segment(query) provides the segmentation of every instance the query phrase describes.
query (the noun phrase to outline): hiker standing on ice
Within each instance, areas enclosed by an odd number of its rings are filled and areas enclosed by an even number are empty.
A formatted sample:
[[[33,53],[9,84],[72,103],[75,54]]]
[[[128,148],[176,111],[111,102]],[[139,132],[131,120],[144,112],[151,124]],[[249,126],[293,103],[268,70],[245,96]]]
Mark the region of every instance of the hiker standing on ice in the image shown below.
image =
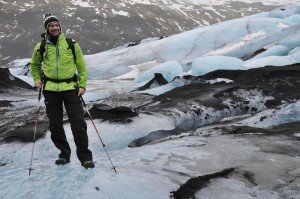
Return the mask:
[[[55,162],[56,165],[64,165],[70,162],[71,150],[66,138],[65,132],[63,128],[63,103],[64,105],[70,122],[73,135],[77,150],[77,158],[81,161],[81,165],[87,169],[90,168],[94,168],[92,153],[88,148],[88,143],[87,126],[84,117],[84,113],[81,101],[79,96],[84,94],[86,89],[87,73],[86,67],[83,55],[78,43],[71,39],[65,37],[61,30],[59,19],[50,13],[45,15],[44,27],[46,32],[42,35],[43,39],[42,43],[38,43],[34,49],[30,65],[32,74],[36,87],[41,88],[43,87],[43,93],[45,100],[46,110],[50,123],[49,127],[51,134],[51,138],[54,144],[61,152]]]

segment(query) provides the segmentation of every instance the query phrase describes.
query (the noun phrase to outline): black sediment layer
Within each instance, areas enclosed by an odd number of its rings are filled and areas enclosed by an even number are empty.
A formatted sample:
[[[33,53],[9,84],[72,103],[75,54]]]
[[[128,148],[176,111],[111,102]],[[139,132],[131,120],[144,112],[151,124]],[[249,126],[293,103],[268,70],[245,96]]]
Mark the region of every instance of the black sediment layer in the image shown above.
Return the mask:
[[[229,169],[225,169],[219,172],[214,173],[196,177],[190,179],[177,190],[178,191],[171,192],[170,198],[179,199],[195,199],[195,194],[200,190],[205,187],[209,184],[211,179],[223,177],[226,177],[236,169],[232,168],[227,168]]]

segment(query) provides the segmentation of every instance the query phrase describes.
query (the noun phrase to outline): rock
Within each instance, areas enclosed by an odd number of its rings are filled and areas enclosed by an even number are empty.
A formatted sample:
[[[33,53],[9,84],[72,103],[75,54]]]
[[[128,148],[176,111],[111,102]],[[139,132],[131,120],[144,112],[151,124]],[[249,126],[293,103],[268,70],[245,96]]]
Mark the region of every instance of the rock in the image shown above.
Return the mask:
[[[163,76],[161,73],[154,73],[154,78],[149,81],[148,83],[143,86],[138,88],[137,90],[141,90],[140,91],[153,88],[167,84],[168,82]]]
[[[2,92],[6,89],[13,86],[21,87],[22,88],[33,89],[33,87],[27,83],[17,78],[12,75],[11,74],[8,68],[0,68],[0,93],[2,89]]]
[[[129,145],[129,147],[133,148],[136,147],[140,147],[147,144],[148,143],[163,138],[174,135],[178,135],[182,133],[183,133],[183,131],[178,129],[174,129],[172,130],[159,130],[151,132],[146,136],[133,140]]]
[[[214,173],[196,177],[190,179],[184,184],[176,191],[172,192],[171,193],[172,198],[177,199],[184,199],[195,198],[195,193],[208,185],[211,179],[218,178],[226,177],[230,174],[236,169],[233,168],[227,168],[229,169],[225,169],[219,172]]]
[[[33,141],[34,125],[35,124],[29,124],[29,125],[19,128],[13,130],[8,132],[3,135],[0,136],[1,138],[2,136],[2,141],[9,142],[17,141],[26,142],[31,142]],[[38,123],[37,127],[36,136],[36,140],[37,140],[45,136],[48,129],[49,124],[48,122],[44,122],[42,123]]]
[[[130,123],[132,121],[131,118],[138,116],[138,113],[134,110],[128,107],[123,106],[115,107],[114,108],[108,105],[102,104],[96,104],[98,105],[94,105],[89,111],[91,115],[93,118],[102,119],[105,121],[118,122],[126,123]]]

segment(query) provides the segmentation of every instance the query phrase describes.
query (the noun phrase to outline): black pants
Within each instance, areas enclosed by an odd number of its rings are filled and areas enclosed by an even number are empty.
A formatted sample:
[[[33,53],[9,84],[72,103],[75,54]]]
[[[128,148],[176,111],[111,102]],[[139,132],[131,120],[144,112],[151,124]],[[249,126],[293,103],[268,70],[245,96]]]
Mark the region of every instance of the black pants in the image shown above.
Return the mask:
[[[78,159],[82,162],[89,160],[92,160],[92,152],[88,148],[88,144],[87,127],[86,123],[84,119],[84,114],[80,98],[78,96],[76,90],[72,90],[68,91],[56,92],[48,91],[44,91],[46,110],[50,123],[49,127],[51,134],[51,138],[54,144],[61,152],[59,155],[60,158],[70,159],[71,151],[69,144],[67,141],[64,129],[63,128],[63,103],[70,121],[72,131],[77,150],[76,149]]]

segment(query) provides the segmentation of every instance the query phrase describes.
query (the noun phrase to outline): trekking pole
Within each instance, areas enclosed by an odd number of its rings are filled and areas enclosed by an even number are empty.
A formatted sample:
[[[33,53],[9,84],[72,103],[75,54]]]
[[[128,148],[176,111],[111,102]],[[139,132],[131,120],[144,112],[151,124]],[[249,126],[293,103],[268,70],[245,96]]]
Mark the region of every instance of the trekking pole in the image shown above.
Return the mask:
[[[83,99],[82,95],[80,95],[80,98],[82,102],[84,107],[90,118],[90,121],[91,119],[93,125],[100,140],[107,156],[112,166],[112,168],[115,172],[116,173],[117,173],[116,168],[113,164],[111,159],[105,147],[105,145],[103,141],[100,136],[98,129],[97,129],[92,117],[90,113],[87,108],[85,101]]]
[[[29,170],[29,176],[30,176],[32,169],[33,171],[32,166],[33,156],[35,141],[37,128],[37,124],[40,111],[40,103],[42,88],[39,89],[38,104],[36,113],[36,117],[34,130],[33,141],[31,154],[30,167],[28,170]]]

